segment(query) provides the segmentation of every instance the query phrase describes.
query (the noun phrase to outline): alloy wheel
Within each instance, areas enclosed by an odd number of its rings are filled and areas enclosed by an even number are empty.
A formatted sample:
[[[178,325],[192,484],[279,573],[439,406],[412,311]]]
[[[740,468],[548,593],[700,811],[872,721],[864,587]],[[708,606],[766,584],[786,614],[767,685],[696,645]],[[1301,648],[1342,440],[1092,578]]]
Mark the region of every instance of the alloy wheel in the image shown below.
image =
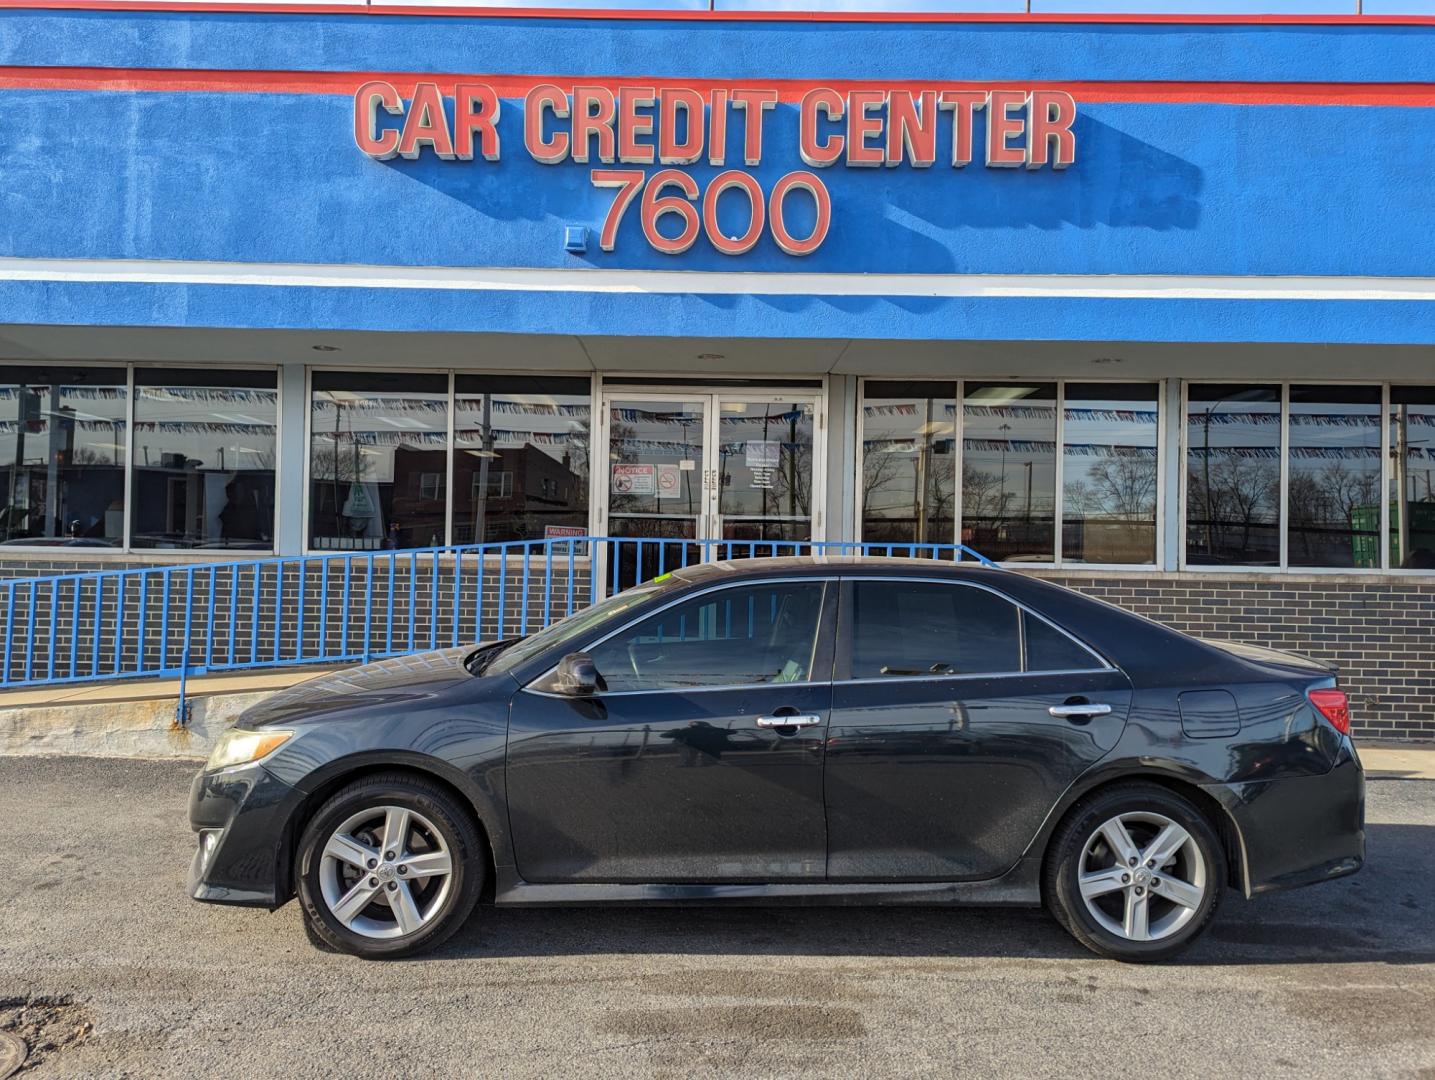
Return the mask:
[[[1127,812],[1111,818],[1099,826],[1086,841],[1078,867],[1078,888],[1087,911],[1105,930],[1128,941],[1145,942],[1170,938],[1194,918],[1206,895],[1208,874],[1205,860],[1194,837],[1185,828],[1168,817],[1154,812]]]
[[[453,881],[453,857],[439,829],[424,815],[403,806],[387,805],[365,809],[348,817],[331,833],[324,846],[319,869],[320,890],[325,905],[337,921],[356,934],[377,940],[411,936],[435,919],[443,909]]]

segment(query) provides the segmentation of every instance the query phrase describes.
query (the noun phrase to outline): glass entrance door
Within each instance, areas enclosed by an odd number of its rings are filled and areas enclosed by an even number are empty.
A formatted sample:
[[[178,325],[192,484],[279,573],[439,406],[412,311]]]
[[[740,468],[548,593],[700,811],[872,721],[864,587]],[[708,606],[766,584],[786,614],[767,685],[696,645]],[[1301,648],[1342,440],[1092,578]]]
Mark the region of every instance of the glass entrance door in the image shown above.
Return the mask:
[[[605,398],[608,452],[605,534],[620,537],[691,540],[704,538],[708,497],[703,466],[710,422],[711,402],[708,394],[685,398],[634,395]]]
[[[815,399],[725,394],[716,396],[718,480],[712,536],[731,541],[802,541],[815,539],[816,505],[823,490],[814,484],[816,468],[817,403]]]
[[[822,399],[813,392],[632,393],[615,390],[604,393],[600,438],[607,446],[607,464],[600,476],[596,534],[644,541],[643,545],[624,545],[617,565],[609,568],[609,582],[631,583],[705,558],[771,554],[770,543],[820,539],[822,486]],[[735,547],[695,544],[700,540],[734,541]]]

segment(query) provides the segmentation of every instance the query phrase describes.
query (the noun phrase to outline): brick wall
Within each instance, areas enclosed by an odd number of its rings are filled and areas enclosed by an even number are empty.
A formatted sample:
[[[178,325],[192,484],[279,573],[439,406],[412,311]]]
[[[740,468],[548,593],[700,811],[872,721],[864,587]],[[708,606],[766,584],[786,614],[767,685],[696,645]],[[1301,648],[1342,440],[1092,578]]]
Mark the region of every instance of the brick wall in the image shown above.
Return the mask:
[[[1341,683],[1352,697],[1353,729],[1358,736],[1435,740],[1435,579],[1347,575],[1249,575],[1193,573],[1133,574],[1065,571],[1040,574],[1043,578],[1091,594],[1188,633],[1303,653],[1339,665]]]
[[[1301,652],[1339,665],[1342,683],[1352,695],[1355,730],[1361,736],[1435,740],[1435,579],[1346,575],[1279,575],[1212,573],[1120,573],[1070,570],[1038,573],[1043,577],[1128,608],[1185,632]],[[371,654],[407,651],[411,626],[415,648],[426,648],[436,631],[440,647],[454,640],[454,611],[458,612],[457,641],[468,642],[522,631],[522,560],[512,560],[503,576],[492,559],[480,571],[476,560],[433,560],[378,556],[371,580],[366,559],[353,562],[348,588],[332,566],[326,591],[317,560],[308,562],[301,589],[298,567],[290,562],[281,581],[270,563],[258,573],[258,638],[255,634],[255,564],[239,563],[215,571],[215,628],[198,614],[190,641],[191,663],[202,663],[207,641],[214,660],[225,661],[232,640],[238,660],[257,649],[260,656],[298,660],[320,655],[337,653],[347,626],[349,655],[362,656],[367,627]],[[170,575],[170,621],[165,634],[160,574],[148,574],[143,636],[139,632],[141,574],[125,575],[124,632],[119,653],[123,669],[135,665],[142,638],[145,663],[177,665],[187,640],[183,628],[186,575]],[[95,627],[93,583],[81,588],[77,634],[74,590],[63,586],[55,596],[57,674],[66,674],[73,656],[79,675],[90,673],[98,639],[101,673],[114,669],[118,576],[105,579],[101,624]],[[10,640],[10,678],[25,677],[24,627],[31,622],[27,586],[17,588],[13,636],[8,629],[8,586],[0,585],[0,640]],[[34,675],[44,676],[48,660],[52,592],[40,589],[33,618],[36,646],[29,660]],[[94,569],[95,563],[45,559],[0,561],[0,578]],[[554,618],[568,607],[567,558],[556,560],[547,608]],[[538,560],[530,568],[529,630],[542,626],[544,567]],[[204,614],[210,585],[208,569],[194,571],[194,611]],[[588,603],[590,576],[580,562],[573,577],[573,604]],[[156,567],[134,560],[105,564],[107,569]],[[280,634],[273,633],[277,605]]]

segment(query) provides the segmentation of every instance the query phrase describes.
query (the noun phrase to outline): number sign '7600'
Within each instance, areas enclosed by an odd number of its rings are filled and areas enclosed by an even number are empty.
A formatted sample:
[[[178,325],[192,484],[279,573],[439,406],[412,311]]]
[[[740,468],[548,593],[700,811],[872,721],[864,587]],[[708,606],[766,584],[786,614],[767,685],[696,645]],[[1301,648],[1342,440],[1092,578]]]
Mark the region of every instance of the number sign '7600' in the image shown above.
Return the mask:
[[[654,250],[675,256],[688,251],[703,233],[718,252],[735,256],[751,251],[767,231],[781,251],[797,257],[816,252],[828,234],[833,209],[827,188],[814,171],[834,166],[931,168],[942,157],[959,170],[983,154],[988,168],[1063,169],[1075,163],[1075,101],[1068,92],[1051,89],[997,89],[965,84],[909,84],[901,88],[806,85],[787,89],[629,85],[603,79],[560,85],[535,80],[522,93],[522,140],[530,159],[543,165],[638,166],[634,168],[592,167],[591,184],[616,191],[600,231],[600,249],[613,252],[626,211],[637,198],[642,232]],[[440,159],[499,162],[506,124],[503,101],[527,80],[506,75],[498,85],[474,81],[417,81],[402,89],[387,81],[367,81],[354,93],[354,139],[360,150],[376,160],[417,159],[426,147]],[[781,176],[766,193],[754,175],[734,167],[720,173],[704,189],[682,166],[700,162],[724,169],[732,142],[749,168],[762,163],[766,120],[781,104],[785,123],[795,122],[796,147],[806,169]],[[718,202],[727,193],[748,203],[744,229],[734,236],[718,227]],[[789,197],[795,190],[813,201],[798,230],[789,229]],[[650,175],[644,166],[664,166]]]

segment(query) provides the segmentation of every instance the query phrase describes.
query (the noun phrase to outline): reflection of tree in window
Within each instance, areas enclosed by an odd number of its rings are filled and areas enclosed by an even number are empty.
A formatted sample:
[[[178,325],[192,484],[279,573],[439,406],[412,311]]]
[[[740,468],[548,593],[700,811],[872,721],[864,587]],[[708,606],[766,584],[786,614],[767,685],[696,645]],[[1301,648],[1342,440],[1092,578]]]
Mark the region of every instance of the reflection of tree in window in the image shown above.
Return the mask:
[[[1290,388],[1289,421],[1289,471],[1287,493],[1288,562],[1292,566],[1379,567],[1379,548],[1380,420],[1381,388],[1374,386],[1296,386]]]
[[[950,544],[955,538],[955,436],[956,384],[950,381],[872,382],[865,383],[862,410],[863,441],[861,491],[863,514],[863,539],[869,542]]]
[[[1279,562],[1280,448],[1281,397],[1279,387],[1236,384],[1192,384],[1188,387],[1186,490],[1187,561],[1192,564],[1273,565]]]

